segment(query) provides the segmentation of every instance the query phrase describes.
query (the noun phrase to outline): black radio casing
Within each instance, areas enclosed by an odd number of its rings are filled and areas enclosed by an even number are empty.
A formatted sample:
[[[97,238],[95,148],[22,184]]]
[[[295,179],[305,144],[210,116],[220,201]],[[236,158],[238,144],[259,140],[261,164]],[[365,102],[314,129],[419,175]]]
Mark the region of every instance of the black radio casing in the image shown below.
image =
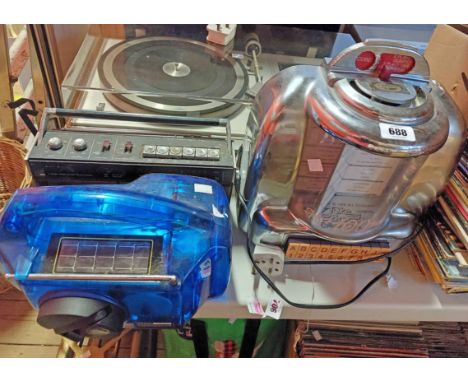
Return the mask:
[[[230,196],[235,172],[235,163],[232,151],[225,139],[198,137],[187,137],[134,133],[135,134],[116,133],[88,132],[64,129],[62,130],[46,130],[41,138],[31,150],[27,159],[32,175],[37,185],[116,183],[127,183],[149,173],[165,173],[191,175],[213,179],[220,183]]]

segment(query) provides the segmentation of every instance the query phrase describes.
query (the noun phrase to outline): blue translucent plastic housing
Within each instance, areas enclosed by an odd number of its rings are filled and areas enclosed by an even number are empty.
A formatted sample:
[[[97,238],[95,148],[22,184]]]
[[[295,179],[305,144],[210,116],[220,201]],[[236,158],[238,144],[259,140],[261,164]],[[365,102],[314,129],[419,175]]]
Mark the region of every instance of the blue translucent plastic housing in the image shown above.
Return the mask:
[[[119,304],[127,313],[127,321],[169,323],[180,325],[190,319],[205,299],[223,294],[229,281],[231,254],[231,233],[228,200],[222,186],[212,180],[194,177],[162,174],[150,174],[124,185],[59,186],[34,188],[18,190],[11,199],[0,220],[0,269],[22,289],[34,307],[38,308],[43,301],[60,296],[92,296]],[[98,280],[104,274],[132,275],[133,280]],[[79,280],[60,279],[77,274],[92,274],[95,280]],[[176,276],[170,281],[149,281],[143,277],[156,275]],[[47,275],[56,276],[50,280]]]

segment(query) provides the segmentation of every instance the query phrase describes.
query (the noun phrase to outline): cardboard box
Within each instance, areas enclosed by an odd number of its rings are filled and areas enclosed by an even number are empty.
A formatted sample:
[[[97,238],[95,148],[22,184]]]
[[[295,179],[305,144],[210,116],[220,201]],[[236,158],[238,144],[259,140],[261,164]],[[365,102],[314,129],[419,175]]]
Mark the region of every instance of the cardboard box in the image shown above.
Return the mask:
[[[435,30],[429,42],[425,55],[430,67],[431,78],[440,82],[447,90],[458,106],[464,117],[466,125],[468,122],[468,26],[464,25],[439,25]]]

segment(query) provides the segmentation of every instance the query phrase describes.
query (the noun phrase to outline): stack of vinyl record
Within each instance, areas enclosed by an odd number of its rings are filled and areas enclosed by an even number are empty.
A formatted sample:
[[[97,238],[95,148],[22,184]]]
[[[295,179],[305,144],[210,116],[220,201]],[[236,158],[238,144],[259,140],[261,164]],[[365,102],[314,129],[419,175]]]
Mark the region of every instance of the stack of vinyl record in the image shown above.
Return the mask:
[[[468,354],[468,327],[467,323],[451,322],[422,322],[418,325],[421,327],[423,335],[430,357],[466,357]]]
[[[297,329],[301,335],[295,349],[297,355],[302,358],[334,357],[361,358],[392,357],[406,358],[411,357],[466,357],[468,353],[468,326],[458,322],[442,323],[432,323],[428,322],[412,323],[361,322],[351,321],[317,321],[311,322],[299,321]]]
[[[468,172],[468,148],[466,148],[456,170],[444,192],[439,198],[437,203],[429,210],[425,227],[415,241],[414,250],[414,259],[424,274],[429,275],[449,293],[468,292]]]
[[[423,341],[421,329],[415,324],[396,324],[369,322],[351,322],[320,321],[316,322],[300,322],[299,327],[306,325],[301,342],[298,347],[299,357],[307,358],[324,357],[367,357],[371,358],[378,357],[428,357],[428,350]]]

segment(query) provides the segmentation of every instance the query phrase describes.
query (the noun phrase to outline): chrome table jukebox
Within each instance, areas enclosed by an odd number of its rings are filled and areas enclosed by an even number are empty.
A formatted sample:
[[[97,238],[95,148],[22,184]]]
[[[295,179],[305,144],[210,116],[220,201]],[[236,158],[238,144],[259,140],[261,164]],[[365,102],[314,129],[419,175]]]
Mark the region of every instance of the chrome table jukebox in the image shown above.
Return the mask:
[[[38,311],[38,321],[41,325],[69,338],[79,340],[86,336],[110,337],[120,332],[124,325],[180,326],[187,322],[206,299],[223,294],[229,281],[231,258],[231,232],[227,197],[221,185],[213,180],[188,176],[160,174],[151,174],[125,185],[53,186],[19,190],[14,194],[0,220],[0,267],[10,281],[19,287]]]
[[[254,123],[249,124],[255,138],[246,166],[246,179],[241,187],[245,204],[239,215],[240,226],[248,235],[248,243],[256,268],[269,277],[282,274],[284,263],[368,261],[393,254],[414,236],[422,213],[435,201],[453,171],[465,142],[466,134],[463,118],[445,90],[437,83],[430,80],[427,62],[414,48],[387,41],[370,40],[348,48],[320,66],[297,66],[288,68],[266,82],[256,98]]]

